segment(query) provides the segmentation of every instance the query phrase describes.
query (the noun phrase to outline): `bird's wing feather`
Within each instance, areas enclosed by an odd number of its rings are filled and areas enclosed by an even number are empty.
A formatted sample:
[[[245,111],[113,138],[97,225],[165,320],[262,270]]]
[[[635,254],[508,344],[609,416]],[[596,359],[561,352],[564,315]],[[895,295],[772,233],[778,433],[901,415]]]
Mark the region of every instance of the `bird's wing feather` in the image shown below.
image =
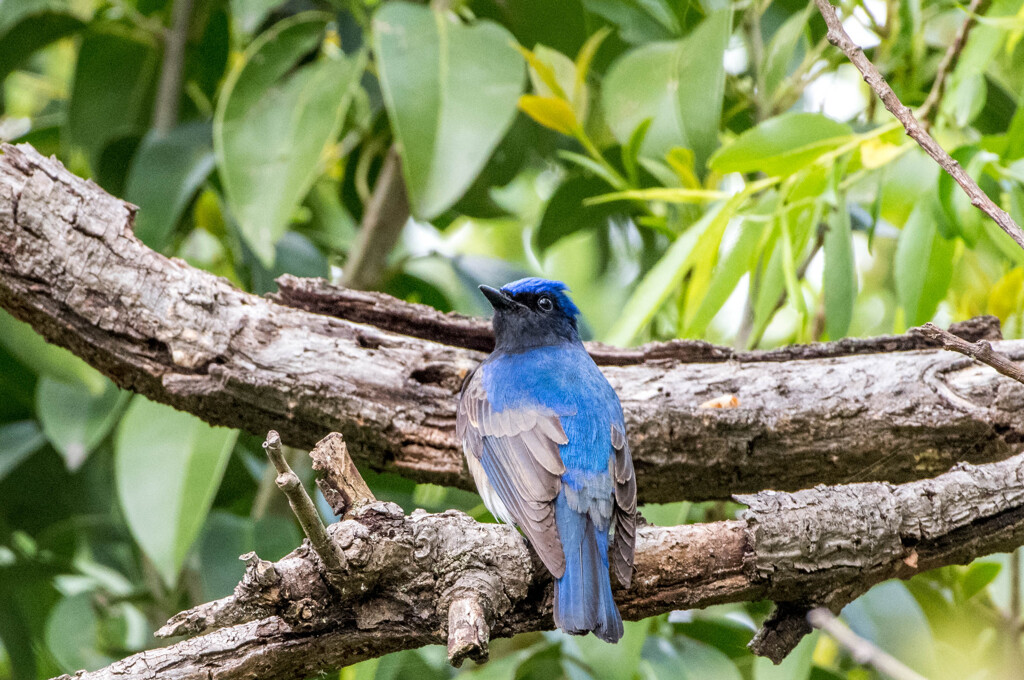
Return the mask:
[[[494,490],[529,540],[548,569],[557,578],[564,574],[565,560],[555,520],[554,501],[561,487],[561,475],[566,471],[559,452],[559,445],[567,443],[568,439],[556,414],[540,406],[513,408],[495,411],[488,400],[479,369],[466,382],[463,388],[456,423],[457,435],[468,452],[480,461]]]
[[[628,588],[631,582],[634,557],[636,529],[636,500],[637,496],[636,483],[632,460],[624,427],[612,424],[612,443],[615,453],[613,472],[615,487],[615,527],[610,562],[617,579],[622,586]]]

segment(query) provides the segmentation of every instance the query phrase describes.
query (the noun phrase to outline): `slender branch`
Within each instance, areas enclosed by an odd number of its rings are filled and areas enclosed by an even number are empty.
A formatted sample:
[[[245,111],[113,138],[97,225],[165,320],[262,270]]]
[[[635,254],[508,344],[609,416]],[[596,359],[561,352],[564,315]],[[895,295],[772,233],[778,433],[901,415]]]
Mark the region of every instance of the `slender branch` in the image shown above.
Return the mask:
[[[484,355],[445,342],[446,317],[425,315],[418,333],[439,343],[369,325],[292,308],[237,290],[225,280],[149,250],[131,235],[133,209],[26,146],[4,146],[0,161],[0,306],[30,324],[50,342],[69,348],[125,388],[197,415],[211,423],[265,433],[272,426],[288,441],[308,450],[328,431],[341,431],[356,464],[426,482],[473,488],[454,429],[456,400],[463,379]],[[784,490],[854,480],[907,481],[940,474],[958,461],[981,463],[1007,458],[1021,450],[1024,424],[1014,398],[988,399],[1002,389],[1000,376],[980,374],[968,359],[926,349],[936,343],[920,336],[903,335],[745,353],[702,343],[670,342],[617,351],[590,344],[590,350],[608,359],[603,369],[623,401],[642,503],[709,499],[768,488]],[[416,331],[415,307],[373,294],[367,310]],[[724,393],[736,394],[739,409],[699,409],[699,405]],[[998,338],[998,326],[978,320],[968,336]],[[1015,360],[1024,357],[1024,342],[1005,342],[995,347]],[[486,328],[484,320],[472,320],[465,325]]]
[[[940,342],[944,349],[964,354],[993,368],[1001,374],[1024,384],[1024,370],[1010,359],[1004,355],[994,350],[990,342],[986,340],[981,340],[971,343],[929,322],[915,329],[925,336]]]
[[[863,76],[865,81],[883,102],[886,107],[903,125],[908,135],[916,141],[961,187],[974,205],[986,214],[1023,249],[1024,247],[1024,233],[1011,217],[994,202],[947,152],[940,146],[915,117],[912,111],[901,102],[878,70],[865,55],[863,51],[848,35],[829,0],[814,0],[827,25],[829,42],[843,51]]]
[[[270,430],[267,435],[263,447],[278,472],[277,485],[288,499],[291,508],[310,543],[324,565],[326,573],[330,581],[336,580],[336,576],[348,567],[344,554],[334,543],[329,536],[317,510],[298,477],[292,470],[282,454],[280,436],[276,431]]]
[[[153,125],[158,134],[166,134],[177,124],[184,66],[185,50],[191,17],[193,0],[174,0],[171,29],[165,35],[163,59],[154,112]]]
[[[326,589],[319,564],[305,545],[273,564],[249,555],[246,575],[231,597],[202,605],[175,616],[162,633],[200,636],[126,658],[104,669],[80,675],[80,680],[131,680],[150,676],[170,680],[231,680],[258,675],[286,680],[312,676],[365,658],[425,645],[470,641],[469,647],[479,649],[488,631],[494,638],[551,628],[552,580],[515,530],[505,525],[480,524],[457,510],[435,515],[417,511],[406,517],[395,505],[380,502],[357,509],[350,518],[328,527],[332,539],[344,550],[348,566],[334,595]],[[636,570],[630,590],[615,589],[616,600],[625,618],[635,620],[675,609],[691,609],[729,602],[772,599],[782,612],[806,611],[819,605],[836,611],[878,582],[1013,549],[1024,540],[1024,461],[1024,455],[985,466],[961,466],[937,478],[896,486],[880,483],[815,488],[790,494],[767,491],[737,499],[749,506],[739,519],[671,527],[641,526],[637,532]],[[775,649],[782,656],[798,642],[800,635],[787,635],[788,649]]]
[[[369,202],[366,206],[359,232],[349,254],[344,268],[343,281],[345,286],[358,289],[371,288],[379,284],[388,256],[394,247],[410,214],[410,209],[401,167],[401,158],[393,146],[387,153]]]
[[[967,10],[967,16],[959,28],[938,66],[931,90],[922,105],[918,110],[917,115],[927,130],[934,119],[944,94],[947,83],[954,67],[966,43],[967,38],[976,21],[976,16],[981,13],[988,0],[971,0]]]
[[[843,648],[848,651],[857,663],[871,666],[894,680],[928,680],[869,641],[859,636],[843,624],[826,608],[817,608],[810,611],[807,616],[809,623],[814,627],[822,630],[830,636]]]

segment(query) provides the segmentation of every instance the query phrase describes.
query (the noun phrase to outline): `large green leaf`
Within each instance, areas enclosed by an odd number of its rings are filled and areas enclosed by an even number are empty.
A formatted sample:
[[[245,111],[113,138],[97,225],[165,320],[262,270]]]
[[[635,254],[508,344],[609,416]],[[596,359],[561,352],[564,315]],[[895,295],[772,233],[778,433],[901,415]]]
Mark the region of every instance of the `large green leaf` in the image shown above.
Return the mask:
[[[214,119],[214,147],[227,201],[248,244],[266,266],[273,265],[275,243],[285,234],[290,217],[320,173],[320,160],[325,148],[338,136],[352,93],[365,66],[364,55],[348,59],[332,48],[323,49],[311,63],[302,62],[320,47],[329,16],[321,13],[303,13],[280,22],[254,41],[231,72],[223,88]]]
[[[85,151],[94,172],[99,169],[103,152],[109,144],[123,138],[138,135],[147,127],[152,111],[152,101],[160,53],[146,34],[126,31],[118,25],[102,27],[87,34],[79,50],[71,96],[68,101],[66,132],[66,141],[70,146]]]
[[[762,172],[768,175],[788,175],[798,171],[825,153],[852,139],[852,132],[849,126],[817,113],[788,113],[768,119],[756,127],[744,132],[731,143],[721,148],[710,160],[710,166],[721,173],[740,172]]]
[[[237,431],[212,427],[190,415],[137,396],[129,406],[118,427],[115,445],[115,478],[119,500],[132,534],[168,586],[173,586],[186,556],[201,528],[218,487],[237,435]]]
[[[151,131],[143,140],[134,157],[127,181],[125,199],[137,205],[140,209],[135,222],[135,235],[152,249],[160,251],[167,246],[171,233],[191,200],[214,167],[214,160],[210,126],[205,123],[191,123],[178,127],[163,137]]]
[[[128,397],[128,393],[119,391],[113,383],[105,379],[102,390],[95,391],[79,383],[66,383],[43,376],[37,385],[36,398],[36,412],[46,437],[63,458],[69,471],[75,472],[111,429]]]
[[[561,183],[555,191],[544,210],[540,223],[535,234],[535,241],[538,251],[543,252],[561,239],[580,230],[606,226],[612,216],[621,212],[620,208],[614,204],[604,203],[596,205],[584,205],[585,199],[601,194],[607,189],[607,184],[602,180],[587,176],[572,176]]]
[[[675,146],[693,149],[698,167],[702,167],[717,144],[725,79],[723,57],[731,31],[731,11],[720,11],[708,17],[687,37],[677,41],[653,43],[631,50],[612,65],[602,84],[602,102],[605,118],[617,140],[626,145],[634,131],[647,119],[652,120],[641,148],[643,155],[661,158]]]
[[[4,81],[7,75],[16,68],[35,51],[56,40],[81,29],[84,25],[82,19],[76,15],[67,0],[6,0],[0,3],[0,82]]]
[[[374,17],[373,41],[385,103],[402,158],[402,165],[413,214],[423,219],[431,219],[442,213],[465,193],[515,118],[518,98],[524,82],[524,63],[513,47],[512,34],[496,23],[481,20],[470,26],[450,21],[444,14],[402,2],[385,3]]]
[[[783,80],[789,73],[802,38],[806,29],[809,15],[814,9],[814,4],[808,3],[805,8],[789,17],[778,29],[767,46],[763,67],[765,88],[768,95],[776,94]]]
[[[0,344],[22,364],[30,369],[38,375],[50,376],[64,382],[84,385],[94,392],[102,391],[105,378],[97,371],[66,349],[46,342],[31,326],[14,318],[4,311],[0,309]]]
[[[847,208],[845,197],[841,195],[838,207],[831,219],[824,237],[824,273],[823,286],[825,313],[825,324],[830,340],[838,340],[847,334],[852,318],[857,295],[857,280],[855,266],[850,215]]]
[[[905,323],[909,326],[919,325],[931,319],[948,289],[952,275],[952,263],[956,241],[943,238],[939,232],[930,200],[922,200],[911,214],[899,237],[894,258],[894,274],[898,298],[905,314]]]

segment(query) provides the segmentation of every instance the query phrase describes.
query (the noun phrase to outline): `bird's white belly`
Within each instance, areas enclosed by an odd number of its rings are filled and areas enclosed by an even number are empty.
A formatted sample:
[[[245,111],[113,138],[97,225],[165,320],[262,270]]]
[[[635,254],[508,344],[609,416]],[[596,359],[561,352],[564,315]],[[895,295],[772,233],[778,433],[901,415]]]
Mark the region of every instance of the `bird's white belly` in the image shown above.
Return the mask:
[[[482,465],[473,453],[464,447],[464,453],[467,460],[468,467],[472,475],[479,494],[484,504],[494,517],[500,521],[515,526],[516,523],[489,481]]]

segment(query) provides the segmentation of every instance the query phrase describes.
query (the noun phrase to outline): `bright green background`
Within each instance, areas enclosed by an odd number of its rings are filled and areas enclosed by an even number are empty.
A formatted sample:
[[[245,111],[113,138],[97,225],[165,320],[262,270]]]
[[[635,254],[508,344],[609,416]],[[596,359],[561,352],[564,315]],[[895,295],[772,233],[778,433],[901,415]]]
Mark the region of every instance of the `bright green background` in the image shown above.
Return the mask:
[[[749,348],[897,332],[928,320],[946,323],[979,314],[997,314],[1008,338],[1022,336],[1024,253],[984,218],[875,102],[843,55],[828,45],[816,10],[796,0],[454,0],[443,13],[421,5],[363,0],[195,0],[187,32],[179,123],[164,134],[151,126],[173,0],[0,0],[0,138],[27,142],[141,208],[135,233],[150,247],[226,277],[243,290],[266,293],[280,273],[339,278],[388,148],[399,149],[413,216],[391,251],[378,288],[398,297],[477,315],[487,310],[475,287],[534,274],[566,280],[584,314],[587,337],[627,345],[682,336]],[[299,531],[275,487],[257,436],[220,429],[121,391],[86,365],[0,313],[0,678],[38,678],[98,666],[156,643],[151,632],[179,609],[227,594],[242,573],[241,552],[276,560],[299,542]],[[450,670],[439,647],[401,653],[341,671],[341,678],[524,678],[861,679],[875,677],[822,637],[812,636],[778,669],[744,649],[769,606],[746,603],[631,623],[618,647],[549,632],[494,642],[491,663],[479,669]],[[847,608],[843,617],[857,631],[932,679],[1024,678],[1019,613],[1011,610],[1014,561],[995,557],[880,586]],[[937,113],[933,133],[999,204],[1024,223],[1024,1],[994,0],[969,38]],[[966,13],[951,0],[849,0],[840,11],[905,104],[919,106],[933,85],[937,64]],[[489,520],[476,495],[365,471],[377,496],[433,511],[456,507]],[[643,507],[647,520],[666,525],[731,517],[739,507],[730,503]],[[309,484],[307,457],[295,451],[293,462]]]

